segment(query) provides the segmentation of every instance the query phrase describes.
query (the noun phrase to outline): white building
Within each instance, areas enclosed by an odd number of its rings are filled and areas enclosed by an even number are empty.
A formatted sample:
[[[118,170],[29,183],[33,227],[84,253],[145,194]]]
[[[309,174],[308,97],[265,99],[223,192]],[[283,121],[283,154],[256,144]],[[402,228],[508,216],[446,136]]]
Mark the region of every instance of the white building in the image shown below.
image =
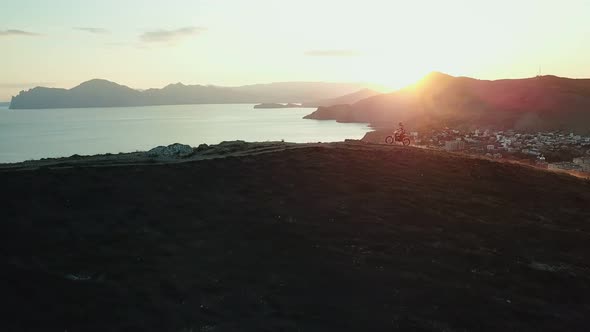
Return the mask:
[[[448,151],[460,151],[465,149],[465,142],[464,142],[460,140],[456,140],[454,141],[449,141],[445,142],[445,144],[444,149]]]
[[[583,156],[585,157],[574,158],[573,163],[581,167],[581,170],[584,172],[589,172],[590,174],[590,156]]]
[[[551,163],[548,165],[548,169],[553,170],[568,170],[581,171],[582,167],[579,165],[573,163],[567,162],[560,162],[558,163]]]

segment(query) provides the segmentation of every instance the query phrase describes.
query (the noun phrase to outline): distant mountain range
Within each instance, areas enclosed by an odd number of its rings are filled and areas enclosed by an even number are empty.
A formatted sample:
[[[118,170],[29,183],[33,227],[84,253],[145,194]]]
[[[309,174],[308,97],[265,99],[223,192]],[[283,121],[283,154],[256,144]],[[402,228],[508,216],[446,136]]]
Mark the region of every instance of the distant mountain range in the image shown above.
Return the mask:
[[[508,128],[524,130],[544,130],[565,129],[583,133],[590,133],[590,79],[572,79],[553,76],[541,76],[533,78],[489,81],[462,77],[455,77],[441,73],[435,72],[428,75],[416,84],[392,93],[378,95],[347,105],[322,107],[305,118],[314,119],[328,119],[343,122],[361,122],[370,123],[377,128],[390,128],[396,126],[398,122],[403,121],[413,127],[446,126],[457,126]]]
[[[105,80],[95,79],[83,83],[71,89],[65,89],[38,87],[20,93],[11,100],[10,109],[70,108],[99,107],[116,107],[162,105],[195,104],[263,103],[301,103],[317,106],[324,105],[323,101],[367,88],[365,84],[349,83],[299,82],[290,82],[252,85],[237,87],[227,87],[196,85],[172,84],[160,89],[137,90]]]

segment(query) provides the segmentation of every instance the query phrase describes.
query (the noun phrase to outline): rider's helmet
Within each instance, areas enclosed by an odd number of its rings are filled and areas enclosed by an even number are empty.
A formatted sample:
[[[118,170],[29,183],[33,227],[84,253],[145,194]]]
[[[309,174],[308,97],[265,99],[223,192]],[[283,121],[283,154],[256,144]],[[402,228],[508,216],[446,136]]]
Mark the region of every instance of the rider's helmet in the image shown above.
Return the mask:
[[[398,126],[399,125],[401,127],[403,127],[403,122],[399,122]]]

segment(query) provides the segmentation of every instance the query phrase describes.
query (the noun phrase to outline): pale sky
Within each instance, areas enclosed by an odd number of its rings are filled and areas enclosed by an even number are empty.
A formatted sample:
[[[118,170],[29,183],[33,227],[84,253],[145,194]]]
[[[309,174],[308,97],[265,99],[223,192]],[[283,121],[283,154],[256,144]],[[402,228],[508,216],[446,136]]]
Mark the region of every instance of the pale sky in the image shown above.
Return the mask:
[[[412,83],[430,71],[436,70],[451,74],[487,79],[528,77],[537,75],[540,65],[543,73],[571,77],[590,77],[590,0],[403,0],[165,0],[0,0],[0,102],[19,92],[38,85],[70,88],[91,78],[103,78],[136,88],[162,87],[170,83],[236,85],[282,81],[329,81],[370,82],[396,88]]]

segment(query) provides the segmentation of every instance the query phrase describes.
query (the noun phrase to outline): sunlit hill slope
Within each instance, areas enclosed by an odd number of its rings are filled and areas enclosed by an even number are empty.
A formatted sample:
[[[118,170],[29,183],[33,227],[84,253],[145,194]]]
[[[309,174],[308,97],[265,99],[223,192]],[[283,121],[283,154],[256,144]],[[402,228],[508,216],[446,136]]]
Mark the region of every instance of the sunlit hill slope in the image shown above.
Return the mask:
[[[435,72],[428,75],[416,84],[395,92],[371,97],[350,105],[343,105],[331,107],[321,107],[307,117],[313,119],[332,119],[344,122],[368,122],[377,127],[390,127],[400,121],[405,121],[415,126],[439,125],[458,126],[478,126],[527,130],[567,129],[582,132],[590,131],[590,79],[573,79],[550,76],[542,76],[533,78],[490,81],[461,77],[455,77]]]

